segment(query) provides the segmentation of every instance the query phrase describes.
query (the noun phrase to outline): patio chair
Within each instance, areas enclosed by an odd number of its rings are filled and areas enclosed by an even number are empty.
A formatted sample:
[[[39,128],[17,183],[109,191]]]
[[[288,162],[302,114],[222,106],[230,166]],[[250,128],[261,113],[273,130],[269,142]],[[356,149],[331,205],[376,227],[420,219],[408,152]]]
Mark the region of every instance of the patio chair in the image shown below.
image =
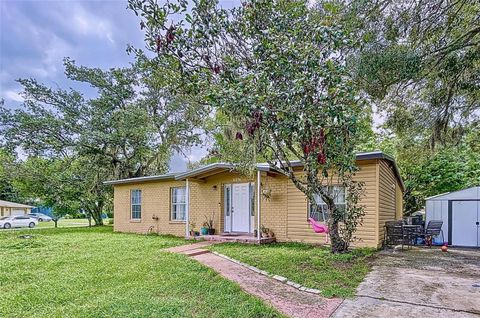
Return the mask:
[[[400,221],[387,221],[385,224],[385,231],[384,246],[392,246],[401,245],[403,250],[404,245],[410,246],[413,244],[413,240],[409,232],[404,230],[403,221],[399,220]]]
[[[426,242],[431,248],[433,237],[440,235],[441,235],[442,241],[443,243],[444,241],[444,236],[442,228],[443,224],[443,220],[432,220],[430,221],[429,221],[425,230],[423,234],[418,234],[417,237],[421,237],[425,239]]]

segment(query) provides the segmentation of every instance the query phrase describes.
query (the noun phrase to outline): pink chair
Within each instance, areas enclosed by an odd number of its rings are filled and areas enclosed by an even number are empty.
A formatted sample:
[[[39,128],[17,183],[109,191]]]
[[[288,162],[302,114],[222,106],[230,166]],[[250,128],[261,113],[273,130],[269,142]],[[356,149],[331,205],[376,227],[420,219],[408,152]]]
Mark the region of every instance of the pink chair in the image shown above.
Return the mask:
[[[325,233],[326,236],[325,243],[328,243],[328,235],[329,231],[327,226],[323,224],[316,222],[313,218],[309,218],[308,220],[313,229],[315,233]]]

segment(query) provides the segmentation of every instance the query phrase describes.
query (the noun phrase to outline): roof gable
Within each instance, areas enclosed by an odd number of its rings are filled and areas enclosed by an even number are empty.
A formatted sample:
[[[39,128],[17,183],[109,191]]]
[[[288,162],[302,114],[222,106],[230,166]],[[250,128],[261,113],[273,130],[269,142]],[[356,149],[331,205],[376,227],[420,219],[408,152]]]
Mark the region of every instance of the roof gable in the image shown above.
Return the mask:
[[[477,187],[473,187],[456,191],[452,192],[449,192],[429,197],[424,200],[428,201],[432,201],[453,200],[480,200],[480,186],[475,186]]]

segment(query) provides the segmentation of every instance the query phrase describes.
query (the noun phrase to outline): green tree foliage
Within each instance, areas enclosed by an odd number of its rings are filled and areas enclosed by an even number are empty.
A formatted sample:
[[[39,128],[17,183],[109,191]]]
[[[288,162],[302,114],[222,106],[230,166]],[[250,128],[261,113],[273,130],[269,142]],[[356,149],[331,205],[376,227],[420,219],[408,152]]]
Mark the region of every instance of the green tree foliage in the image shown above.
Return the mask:
[[[346,67],[343,51],[349,41],[339,26],[330,24],[319,12],[310,8],[308,1],[260,0],[242,2],[242,6],[229,10],[221,9],[215,1],[176,1],[160,5],[155,1],[130,0],[129,7],[142,17],[141,28],[145,30],[147,48],[156,53],[155,63],[181,68],[183,82],[182,91],[194,95],[201,103],[212,107],[225,118],[226,126],[222,135],[224,146],[238,145],[237,150],[243,154],[229,159],[247,158],[249,164],[261,157],[276,171],[288,177],[307,196],[315,208],[316,204],[314,197],[317,193],[326,203],[330,213],[329,224],[333,252],[346,251],[363,211],[357,203],[360,195],[359,186],[351,180],[355,170],[355,147],[364,104]],[[330,184],[342,184],[348,188],[350,204],[347,211],[340,211],[334,203],[334,194],[327,190]],[[303,171],[296,171],[292,160],[298,160],[304,165]]]
[[[0,118],[1,136],[11,151],[17,147],[33,158],[23,166],[24,190],[36,195],[61,211],[80,208],[92,216],[97,224],[102,224],[101,213],[110,199],[110,193],[103,185],[103,181],[165,172],[168,168],[169,159],[173,151],[179,151],[197,142],[200,134],[197,128],[201,122],[201,111],[173,95],[169,89],[169,82],[162,77],[154,77],[154,81],[148,73],[160,73],[159,69],[150,67],[140,60],[130,68],[105,70],[78,66],[71,60],[65,59],[66,76],[72,80],[90,85],[97,92],[94,98],[86,98],[76,90],[52,89],[32,79],[21,79],[25,101],[20,109],[12,110],[2,107]],[[45,176],[38,175],[45,171]],[[37,182],[42,183],[35,188]]]
[[[406,149],[402,149],[399,158],[400,166],[403,174],[406,187],[405,200],[405,212],[407,215],[417,211],[425,206],[424,198],[446,192],[455,191],[474,186],[480,185],[480,153],[479,149],[480,131],[478,127],[470,129],[463,139],[460,145],[453,147],[442,147],[433,153],[424,150],[423,154],[420,147],[411,146]]]
[[[387,114],[389,127],[397,134],[401,134],[406,130],[414,131],[416,136],[428,147],[434,150],[437,145],[444,146],[461,140],[467,126],[478,121],[480,108],[480,5],[479,1],[463,0],[454,1],[436,0],[431,1],[389,0],[385,1],[371,0],[355,0],[351,1],[341,1],[343,13],[338,20],[349,26],[351,31],[359,40],[352,51],[352,68],[357,75],[357,80],[368,93],[379,101],[380,108]]]
[[[357,40],[348,52],[349,67],[356,76],[356,81],[378,106],[386,118],[379,144],[384,150],[395,155],[406,183],[405,206],[407,214],[423,207],[425,197],[443,192],[454,191],[467,186],[478,184],[478,179],[472,177],[478,158],[472,150],[479,147],[480,139],[472,137],[478,129],[480,111],[480,2],[467,0],[450,1],[440,0],[424,1],[396,0],[348,0],[331,2],[327,5],[320,0],[319,9],[330,13],[334,22],[342,24]]]
[[[13,184],[13,177],[12,172],[15,166],[15,156],[10,152],[3,148],[0,148],[0,200],[4,200],[16,202],[20,202],[24,200],[23,199],[15,188]]]

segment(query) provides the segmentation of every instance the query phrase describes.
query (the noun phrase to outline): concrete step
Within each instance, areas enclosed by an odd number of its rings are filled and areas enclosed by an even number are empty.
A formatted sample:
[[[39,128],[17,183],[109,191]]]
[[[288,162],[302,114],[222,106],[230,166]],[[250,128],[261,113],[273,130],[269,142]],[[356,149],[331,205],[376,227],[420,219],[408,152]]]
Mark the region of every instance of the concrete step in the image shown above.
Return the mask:
[[[210,253],[210,251],[205,249],[194,249],[192,250],[187,250],[180,253],[186,255],[190,257],[191,257],[208,253]]]

